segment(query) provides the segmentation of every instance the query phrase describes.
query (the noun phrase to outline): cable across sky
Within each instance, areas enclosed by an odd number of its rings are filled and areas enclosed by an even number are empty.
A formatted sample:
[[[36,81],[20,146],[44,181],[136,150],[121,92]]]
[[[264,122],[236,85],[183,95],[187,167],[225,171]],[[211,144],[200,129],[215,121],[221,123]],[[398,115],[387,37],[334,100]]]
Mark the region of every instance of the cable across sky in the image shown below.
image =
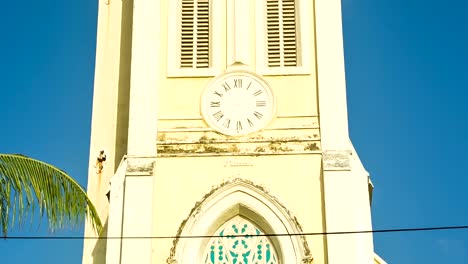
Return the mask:
[[[468,225],[462,225],[460,226],[448,226],[430,227],[408,228],[386,229],[355,231],[322,232],[315,232],[295,233],[289,234],[285,233],[281,234],[266,234],[228,235],[231,237],[267,237],[302,236],[333,235],[350,235],[354,234],[383,233],[412,232],[440,231],[443,230],[455,230],[468,229]],[[192,235],[188,236],[120,236],[122,237],[114,236],[93,237],[87,236],[7,236],[3,239],[18,240],[35,240],[33,239],[42,240],[65,240],[88,239],[104,239],[108,240],[115,239],[189,239],[212,238],[224,237],[225,236],[213,235]]]

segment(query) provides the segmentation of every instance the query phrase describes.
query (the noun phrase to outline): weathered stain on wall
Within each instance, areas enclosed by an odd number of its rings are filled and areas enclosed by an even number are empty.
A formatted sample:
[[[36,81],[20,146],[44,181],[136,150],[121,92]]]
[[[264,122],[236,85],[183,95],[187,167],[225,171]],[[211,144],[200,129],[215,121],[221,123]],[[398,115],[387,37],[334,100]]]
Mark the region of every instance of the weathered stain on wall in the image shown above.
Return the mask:
[[[168,120],[164,121],[157,135],[157,152],[160,157],[186,156],[227,155],[257,155],[318,153],[321,149],[320,142],[320,135],[317,117],[297,117],[295,118],[286,118],[259,132],[239,137],[226,136],[209,128],[203,123],[198,120],[187,120],[187,127],[176,126],[171,126],[172,120]]]

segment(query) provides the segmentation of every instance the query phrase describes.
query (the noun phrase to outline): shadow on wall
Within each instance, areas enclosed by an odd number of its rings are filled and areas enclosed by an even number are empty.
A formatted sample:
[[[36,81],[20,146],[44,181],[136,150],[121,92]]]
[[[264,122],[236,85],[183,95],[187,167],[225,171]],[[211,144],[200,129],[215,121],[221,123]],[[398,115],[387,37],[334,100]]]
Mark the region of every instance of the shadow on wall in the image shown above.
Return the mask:
[[[100,236],[101,238],[97,240],[97,241],[92,253],[93,260],[93,264],[105,264],[106,262],[106,255],[107,241],[105,238],[107,237],[108,229],[108,219],[107,217],[105,224],[104,224],[102,233]]]

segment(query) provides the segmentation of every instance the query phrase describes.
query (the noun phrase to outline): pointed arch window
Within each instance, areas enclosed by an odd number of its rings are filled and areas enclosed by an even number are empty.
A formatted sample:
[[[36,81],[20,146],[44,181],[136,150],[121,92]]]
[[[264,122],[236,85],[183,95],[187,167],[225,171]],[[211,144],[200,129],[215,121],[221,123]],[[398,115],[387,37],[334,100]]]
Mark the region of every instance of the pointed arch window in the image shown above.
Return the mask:
[[[256,225],[244,218],[239,216],[237,216],[227,222],[216,231],[213,238],[210,240],[205,249],[204,258],[204,264],[234,264],[238,263],[249,264],[278,264],[279,262],[275,248],[267,236],[258,236],[265,234]]]
[[[265,233],[270,234],[299,233],[303,232],[295,217],[272,196],[248,182],[241,179],[237,179],[232,182],[220,187],[198,202],[191,212],[188,218],[183,221],[176,237],[195,235],[211,235],[211,237],[200,239],[183,239],[175,238],[167,263],[188,263],[219,264],[275,264],[288,262],[295,263],[311,263],[312,259],[305,237],[301,236],[257,236]]]

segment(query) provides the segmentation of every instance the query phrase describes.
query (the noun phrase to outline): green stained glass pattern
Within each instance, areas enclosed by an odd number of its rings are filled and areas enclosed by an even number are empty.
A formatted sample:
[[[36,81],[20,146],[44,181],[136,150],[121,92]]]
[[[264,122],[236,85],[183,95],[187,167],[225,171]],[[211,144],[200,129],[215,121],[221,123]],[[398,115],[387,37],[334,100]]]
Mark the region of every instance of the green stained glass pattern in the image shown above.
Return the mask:
[[[279,264],[278,258],[271,242],[267,237],[255,236],[263,234],[263,232],[253,224],[245,219],[240,217],[236,217],[223,225],[215,234],[219,236],[211,239],[206,247],[204,255],[205,256],[204,261],[205,264]]]

